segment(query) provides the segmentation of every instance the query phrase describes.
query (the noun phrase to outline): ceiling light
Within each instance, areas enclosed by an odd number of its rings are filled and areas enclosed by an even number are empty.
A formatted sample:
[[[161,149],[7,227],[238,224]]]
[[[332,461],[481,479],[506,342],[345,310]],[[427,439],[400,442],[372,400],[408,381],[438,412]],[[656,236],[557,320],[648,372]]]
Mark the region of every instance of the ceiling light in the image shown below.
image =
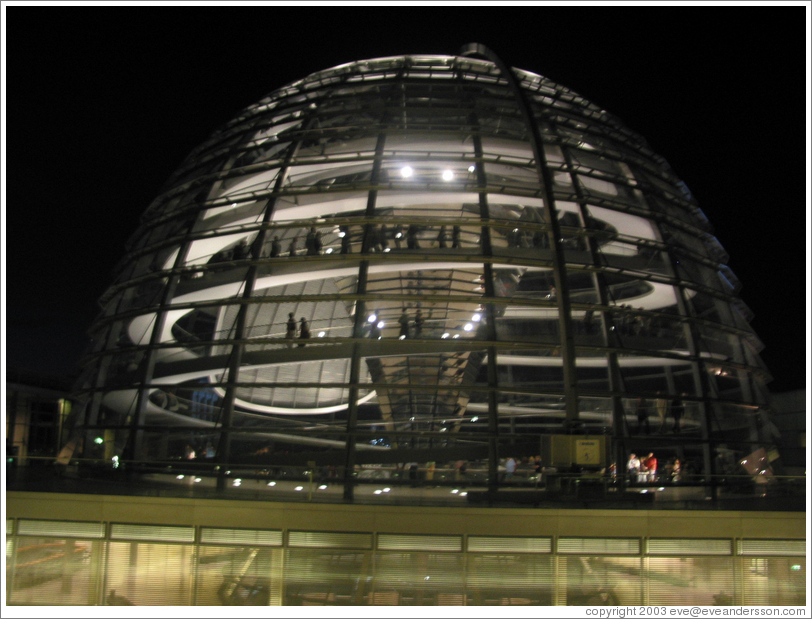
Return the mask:
[[[442,175],[442,179],[445,181],[450,181],[454,179],[454,174],[452,170],[447,169],[443,171]]]
[[[408,178],[412,176],[413,174],[413,169],[409,166],[405,166],[401,168],[400,173],[403,178]]]

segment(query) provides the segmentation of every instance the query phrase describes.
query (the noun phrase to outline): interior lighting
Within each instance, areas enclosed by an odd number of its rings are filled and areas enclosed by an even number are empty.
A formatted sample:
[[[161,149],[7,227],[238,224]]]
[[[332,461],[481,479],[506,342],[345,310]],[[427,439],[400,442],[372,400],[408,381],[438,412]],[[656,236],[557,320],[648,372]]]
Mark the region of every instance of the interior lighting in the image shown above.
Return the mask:
[[[472,316],[472,320],[476,322],[479,322],[481,319],[481,315],[482,314],[476,313]]]
[[[105,440],[101,437],[97,437],[94,439],[94,443],[97,444],[102,444],[104,441]]]
[[[450,181],[454,179],[454,174],[452,170],[447,169],[443,171],[442,175],[442,179],[445,181]]]
[[[200,477],[196,477],[194,480],[195,483],[197,483],[201,482],[201,478]]]
[[[461,491],[460,496],[467,496],[468,492],[466,491],[467,492],[462,492]]]
[[[455,339],[459,338],[460,334],[456,334],[452,337]]]
[[[450,492],[453,494],[455,494],[459,493],[459,490],[458,489],[454,489]]]
[[[276,485],[276,483],[275,481],[271,481],[270,483],[269,481],[267,485],[270,487],[272,487]]]
[[[303,486],[298,486],[293,489],[296,491],[301,491],[303,490]]]
[[[376,495],[380,495],[382,492],[382,490],[378,489],[379,490],[375,490],[374,493]]]
[[[467,332],[471,331],[473,328],[473,324],[471,323],[466,323],[463,328]]]
[[[333,248],[327,248],[325,252],[327,254],[331,254],[333,252]]]
[[[469,173],[473,173],[476,169],[476,166],[472,164],[468,167],[468,171]]]
[[[118,468],[119,466],[119,457],[116,455],[112,456],[113,468]]]
[[[177,475],[176,478],[177,479],[179,480],[184,479],[185,476],[183,475]]]
[[[339,231],[338,235],[340,239],[341,238],[344,238],[346,234],[344,231]]]
[[[413,169],[409,166],[405,166],[401,168],[400,173],[403,178],[410,178],[413,174]]]
[[[478,416],[473,416],[475,417],[472,417],[470,421],[473,422],[475,422],[479,420]]]
[[[241,480],[242,479],[238,478],[233,481],[234,485],[239,485],[241,484]]]
[[[391,248],[387,247],[385,248],[384,248],[383,252],[386,253],[390,252],[391,250]]]
[[[386,493],[390,492],[391,488],[387,487],[383,489],[383,492]]]
[[[451,336],[450,335],[450,334],[446,332],[447,333],[443,333],[443,336],[442,334],[441,339],[446,339]]]
[[[406,338],[406,336],[404,335],[400,335],[398,339],[401,340],[407,339]]]
[[[797,565],[792,565],[790,569],[793,571],[800,571],[801,569],[801,565],[795,564]]]
[[[384,328],[385,324],[385,322],[381,320],[377,323],[377,327],[381,329]]]
[[[323,337],[327,334],[326,333],[325,331],[321,331],[320,333],[319,331],[318,337]]]
[[[318,487],[319,490],[323,490],[327,489],[328,486],[325,484],[323,484]]]
[[[371,314],[368,319],[369,324],[370,323],[374,323],[377,319],[377,317],[375,314]]]
[[[235,203],[233,203],[229,206],[232,208],[236,208],[237,204]]]

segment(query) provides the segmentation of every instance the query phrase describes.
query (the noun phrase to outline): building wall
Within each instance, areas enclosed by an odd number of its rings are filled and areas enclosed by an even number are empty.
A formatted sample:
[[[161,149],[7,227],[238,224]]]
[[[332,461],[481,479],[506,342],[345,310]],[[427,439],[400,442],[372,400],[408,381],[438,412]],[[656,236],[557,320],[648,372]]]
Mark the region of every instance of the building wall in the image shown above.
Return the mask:
[[[71,410],[67,387],[48,384],[58,382],[44,377],[11,371],[7,377],[5,403],[6,443],[7,455],[15,460],[9,462],[14,465],[29,465],[52,460],[59,450],[61,439],[62,423]]]
[[[7,494],[7,565],[14,565],[6,584],[11,604],[307,604],[482,604],[593,605],[608,601],[621,604],[752,604],[801,605],[805,603],[805,515],[801,513],[693,511],[548,510],[528,509],[388,507],[166,498],[14,493]]]

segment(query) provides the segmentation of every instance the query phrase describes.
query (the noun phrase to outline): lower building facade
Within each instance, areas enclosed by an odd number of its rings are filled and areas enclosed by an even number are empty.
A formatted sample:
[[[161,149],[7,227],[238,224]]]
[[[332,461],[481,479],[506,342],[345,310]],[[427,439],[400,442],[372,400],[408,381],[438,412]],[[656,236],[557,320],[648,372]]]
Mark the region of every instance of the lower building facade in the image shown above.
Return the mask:
[[[11,492],[7,494],[6,597],[9,605],[437,605],[774,605],[801,606],[806,604],[806,522],[805,513],[701,510],[652,510],[458,508],[319,504],[183,498]]]

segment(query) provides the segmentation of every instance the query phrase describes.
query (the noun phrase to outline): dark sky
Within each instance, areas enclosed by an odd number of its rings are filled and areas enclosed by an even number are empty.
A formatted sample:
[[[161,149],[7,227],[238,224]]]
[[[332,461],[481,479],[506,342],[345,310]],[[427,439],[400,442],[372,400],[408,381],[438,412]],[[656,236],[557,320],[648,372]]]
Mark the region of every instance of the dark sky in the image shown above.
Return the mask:
[[[777,392],[805,387],[808,357],[806,347],[808,266],[805,252],[809,222],[805,180],[807,134],[805,7],[491,7],[458,5],[451,7],[56,7],[6,7],[6,177],[4,245],[7,365],[61,376],[74,372],[100,297],[142,213],[183,158],[219,126],[272,90],[309,73],[353,60],[411,53],[455,54],[464,43],[480,41],[508,63],[547,76],[602,106],[644,136],[690,187],[730,256],[729,265],[743,283],[742,298],[757,316],[751,323],[766,347],[761,356],[775,377],[770,389]]]

